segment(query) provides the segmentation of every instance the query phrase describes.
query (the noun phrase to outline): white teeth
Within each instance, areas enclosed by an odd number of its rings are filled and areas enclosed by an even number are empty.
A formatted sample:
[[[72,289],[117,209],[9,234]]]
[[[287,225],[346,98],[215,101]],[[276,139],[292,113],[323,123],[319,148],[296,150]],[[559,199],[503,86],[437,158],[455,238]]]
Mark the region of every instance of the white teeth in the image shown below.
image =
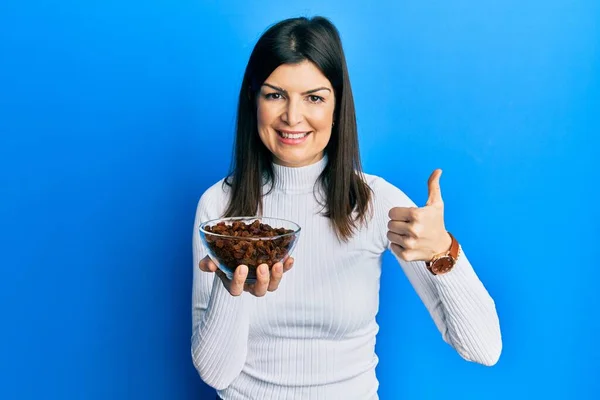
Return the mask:
[[[283,138],[294,139],[300,139],[306,136],[307,136],[308,133],[304,133],[292,134],[286,133],[279,131],[278,132]]]

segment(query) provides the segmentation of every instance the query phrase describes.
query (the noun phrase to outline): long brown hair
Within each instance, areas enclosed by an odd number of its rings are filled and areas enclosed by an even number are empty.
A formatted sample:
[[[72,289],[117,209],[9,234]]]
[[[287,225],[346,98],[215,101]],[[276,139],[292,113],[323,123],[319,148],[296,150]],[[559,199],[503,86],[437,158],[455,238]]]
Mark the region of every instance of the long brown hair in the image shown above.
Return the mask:
[[[273,184],[275,178],[272,166],[272,155],[262,142],[257,131],[257,112],[256,99],[262,84],[277,67],[283,64],[294,64],[309,60],[317,66],[332,84],[336,99],[331,139],[325,149],[328,161],[318,180],[326,195],[323,214],[330,219],[337,237],[347,242],[359,224],[365,222],[371,203],[371,191],[362,176],[354,102],[345,57],[338,30],[329,20],[323,17],[285,19],[270,27],[260,38],[253,49],[246,68],[239,96],[237,115],[237,129],[230,173],[224,183],[231,187],[231,196],[224,216],[250,216],[262,211],[263,186],[265,182]]]

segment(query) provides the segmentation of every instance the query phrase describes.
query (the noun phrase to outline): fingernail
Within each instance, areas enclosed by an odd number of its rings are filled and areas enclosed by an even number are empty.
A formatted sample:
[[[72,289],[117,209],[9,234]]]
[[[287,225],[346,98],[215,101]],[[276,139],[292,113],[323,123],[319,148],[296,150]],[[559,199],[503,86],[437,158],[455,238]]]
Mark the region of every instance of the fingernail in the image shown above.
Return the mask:
[[[247,274],[248,270],[248,267],[246,265],[242,265],[239,267],[240,273],[240,274],[244,275]]]

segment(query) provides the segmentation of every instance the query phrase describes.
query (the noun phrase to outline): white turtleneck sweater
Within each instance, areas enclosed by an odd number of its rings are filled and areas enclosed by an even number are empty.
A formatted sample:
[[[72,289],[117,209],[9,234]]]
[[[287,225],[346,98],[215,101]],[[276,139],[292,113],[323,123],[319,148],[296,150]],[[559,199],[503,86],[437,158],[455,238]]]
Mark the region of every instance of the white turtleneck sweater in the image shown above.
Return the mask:
[[[194,364],[204,382],[215,388],[224,400],[290,399],[330,400],[334,399],[359,400],[377,399],[378,381],[374,372],[378,361],[375,348],[382,253],[390,248],[387,236],[388,211],[394,206],[415,207],[414,203],[403,192],[380,177],[363,174],[374,193],[374,214],[368,225],[361,228],[348,243],[338,241],[315,198],[313,187],[328,158],[324,158],[316,163],[302,168],[292,168],[275,165],[275,186],[273,191],[264,197],[264,215],[292,220],[299,224],[302,230],[293,255],[295,262],[293,268],[285,274],[278,289],[259,298],[245,292],[237,297],[230,295],[215,274],[200,271],[197,264],[206,254],[199,237],[198,227],[202,221],[222,217],[228,200],[228,188],[219,181],[203,194],[198,204],[193,233],[193,327],[191,351]],[[396,258],[434,321],[442,336],[464,359],[486,365],[494,365],[501,354],[502,343],[499,323],[494,302],[472,268],[463,249],[457,264],[448,274],[433,276],[422,262],[409,262]]]

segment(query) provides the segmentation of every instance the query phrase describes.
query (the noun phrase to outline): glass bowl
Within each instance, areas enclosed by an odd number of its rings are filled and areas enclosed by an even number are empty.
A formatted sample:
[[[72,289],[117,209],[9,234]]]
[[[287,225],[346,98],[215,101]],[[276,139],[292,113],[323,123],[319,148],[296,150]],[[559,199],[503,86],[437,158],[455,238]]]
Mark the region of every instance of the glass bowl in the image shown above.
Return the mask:
[[[209,256],[219,269],[224,272],[228,279],[232,279],[235,269],[240,265],[248,265],[247,283],[254,283],[257,279],[256,272],[258,265],[267,264],[270,270],[275,263],[284,262],[291,254],[297,242],[301,229],[299,225],[291,221],[283,219],[270,217],[232,217],[209,220],[201,223],[199,229],[202,242]]]

